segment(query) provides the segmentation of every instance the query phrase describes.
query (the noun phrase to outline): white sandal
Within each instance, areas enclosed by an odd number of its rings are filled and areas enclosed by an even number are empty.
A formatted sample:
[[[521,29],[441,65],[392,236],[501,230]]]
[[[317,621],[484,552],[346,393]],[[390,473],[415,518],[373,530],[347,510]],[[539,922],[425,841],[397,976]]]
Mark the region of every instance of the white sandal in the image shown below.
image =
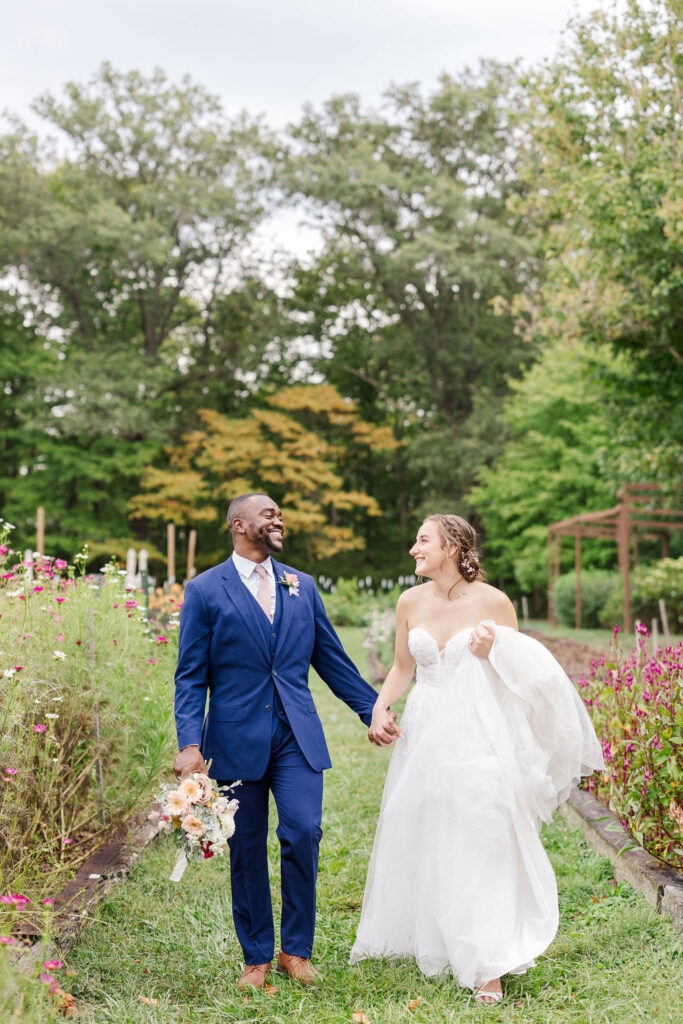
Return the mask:
[[[487,991],[481,988],[474,992],[474,1001],[485,1006],[494,1006],[503,1000],[503,992],[491,991]]]

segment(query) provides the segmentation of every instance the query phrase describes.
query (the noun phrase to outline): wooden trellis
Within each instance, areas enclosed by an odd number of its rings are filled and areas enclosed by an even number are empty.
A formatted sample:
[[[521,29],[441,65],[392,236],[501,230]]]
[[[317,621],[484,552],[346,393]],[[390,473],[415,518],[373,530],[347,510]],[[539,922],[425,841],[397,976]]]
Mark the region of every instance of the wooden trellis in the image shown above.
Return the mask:
[[[590,513],[585,513],[551,524],[548,528],[548,617],[551,622],[556,622],[552,602],[552,587],[554,580],[560,573],[560,545],[562,536],[574,537],[576,582],[575,601],[575,617],[576,629],[581,627],[581,542],[583,538],[598,538],[616,542],[618,549],[618,563],[624,586],[624,630],[631,631],[630,572],[632,551],[634,566],[638,564],[638,539],[660,539],[662,543],[662,557],[668,557],[669,538],[672,532],[683,529],[683,509],[659,508],[657,499],[662,490],[656,483],[627,484],[618,494],[618,504],[612,508]]]

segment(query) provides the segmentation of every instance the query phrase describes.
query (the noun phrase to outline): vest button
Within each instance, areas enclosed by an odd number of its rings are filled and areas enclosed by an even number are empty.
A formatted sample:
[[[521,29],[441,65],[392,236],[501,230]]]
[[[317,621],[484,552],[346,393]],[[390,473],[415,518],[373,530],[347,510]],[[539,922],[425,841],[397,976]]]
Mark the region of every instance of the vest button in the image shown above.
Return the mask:
[[[273,670],[272,674],[274,677],[278,674],[276,670]]]
[[[270,705],[266,705],[265,708],[266,711],[271,711],[271,707]]]

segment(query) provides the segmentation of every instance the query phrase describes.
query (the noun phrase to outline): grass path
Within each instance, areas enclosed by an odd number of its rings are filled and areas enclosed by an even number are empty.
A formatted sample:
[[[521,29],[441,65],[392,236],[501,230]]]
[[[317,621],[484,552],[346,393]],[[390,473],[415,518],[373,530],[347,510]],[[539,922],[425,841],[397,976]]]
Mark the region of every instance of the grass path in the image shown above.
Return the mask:
[[[160,1022],[167,1024],[239,1024],[258,1021],[306,1024],[346,1024],[355,1012],[364,1013],[372,1024],[468,1022],[478,1020],[548,1024],[639,1024],[680,1024],[683,1001],[683,948],[672,926],[653,912],[626,886],[615,886],[609,863],[595,857],[576,834],[559,819],[545,830],[545,841],[559,879],[561,929],[552,947],[527,976],[505,979],[506,1000],[498,1007],[483,1010],[449,977],[425,979],[411,962],[367,962],[351,969],[347,962],[356,927],[388,753],[369,746],[357,718],[316,679],[312,686],[326,729],[335,768],[327,773],[319,885],[319,916],[314,959],[326,977],[321,987],[305,990],[275,976],[276,993],[251,995],[246,1002],[234,984],[241,970],[241,956],[231,921],[227,859],[189,867],[179,887],[166,880],[174,861],[174,849],[163,840],[145,852],[126,883],[116,886],[67,958],[77,977],[69,979],[79,1006],[79,1021],[101,1024]],[[342,630],[349,653],[361,664],[360,630]],[[272,815],[270,856],[274,880],[280,875]],[[158,1001],[158,1006],[140,1002],[140,996]],[[276,914],[279,894],[273,886]],[[407,807],[406,828],[412,827]],[[422,1000],[412,1011],[409,1003]]]

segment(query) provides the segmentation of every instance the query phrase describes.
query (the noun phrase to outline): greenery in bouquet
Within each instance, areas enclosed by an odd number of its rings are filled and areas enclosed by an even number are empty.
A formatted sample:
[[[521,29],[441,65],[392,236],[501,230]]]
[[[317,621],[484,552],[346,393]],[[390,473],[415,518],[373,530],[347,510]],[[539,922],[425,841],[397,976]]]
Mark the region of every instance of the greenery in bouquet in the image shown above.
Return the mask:
[[[635,649],[625,655],[618,642],[619,629],[615,626],[609,656],[592,660],[589,677],[580,677],[578,685],[602,744],[606,769],[587,781],[587,788],[608,804],[634,839],[661,862],[683,869],[683,644],[661,650],[650,656],[647,651],[648,630],[639,624]]]
[[[201,858],[207,858],[224,853],[229,839],[235,832],[235,814],[239,806],[239,800],[227,798],[240,781],[228,787],[221,787],[221,793],[206,774],[194,773],[175,784],[169,783],[164,786],[158,798],[161,810],[150,813],[150,819],[160,821],[164,829],[171,833],[184,856],[179,862],[181,866],[180,876],[187,860]]]

